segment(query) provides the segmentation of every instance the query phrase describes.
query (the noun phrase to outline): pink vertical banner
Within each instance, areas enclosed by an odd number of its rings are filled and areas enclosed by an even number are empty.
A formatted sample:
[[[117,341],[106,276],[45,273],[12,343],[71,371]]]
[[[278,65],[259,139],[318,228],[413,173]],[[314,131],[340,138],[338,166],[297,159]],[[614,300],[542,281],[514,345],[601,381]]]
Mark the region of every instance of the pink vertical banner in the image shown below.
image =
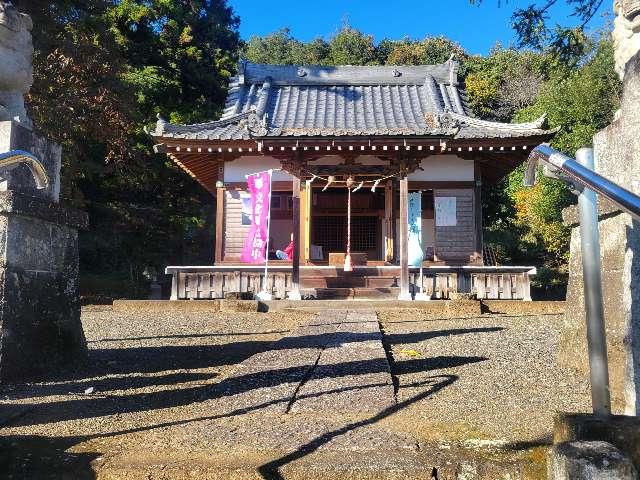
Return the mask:
[[[271,170],[247,176],[247,183],[252,205],[251,212],[251,226],[247,235],[241,257],[241,262],[252,263],[262,263],[266,261],[268,238],[269,233],[268,229],[270,202],[271,178]]]

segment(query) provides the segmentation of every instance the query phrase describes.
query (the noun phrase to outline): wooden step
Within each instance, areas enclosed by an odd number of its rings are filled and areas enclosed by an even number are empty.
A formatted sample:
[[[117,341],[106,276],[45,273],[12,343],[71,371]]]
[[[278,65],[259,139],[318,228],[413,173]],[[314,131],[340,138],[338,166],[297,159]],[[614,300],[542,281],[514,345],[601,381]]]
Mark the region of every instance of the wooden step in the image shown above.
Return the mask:
[[[302,278],[301,281],[302,288],[375,288],[396,287],[398,284],[398,276],[389,276],[387,277],[322,277]]]
[[[303,268],[300,272],[301,278],[320,277],[343,277],[347,276],[351,277],[372,276],[391,276],[400,274],[400,268],[398,267],[387,268],[369,267],[356,267],[352,272],[346,272],[341,268]]]
[[[340,299],[350,300],[357,299],[397,299],[400,292],[400,287],[390,287],[384,288],[379,288],[305,288],[301,289],[301,294],[321,300]]]

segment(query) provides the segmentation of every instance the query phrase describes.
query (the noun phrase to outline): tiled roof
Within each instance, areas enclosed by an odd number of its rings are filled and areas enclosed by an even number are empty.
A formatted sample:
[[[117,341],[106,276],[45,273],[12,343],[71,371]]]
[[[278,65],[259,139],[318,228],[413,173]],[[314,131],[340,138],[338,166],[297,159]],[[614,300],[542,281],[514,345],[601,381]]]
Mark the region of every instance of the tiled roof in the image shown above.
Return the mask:
[[[154,136],[161,137],[218,140],[246,140],[263,137],[382,136],[438,136],[454,138],[500,138],[544,135],[551,132],[542,129],[542,121],[526,124],[506,124],[479,120],[472,116],[467,105],[466,94],[458,83],[458,64],[451,60],[442,64],[418,66],[335,66],[331,67],[263,65],[244,62],[240,64],[238,75],[232,79],[224,112],[220,120],[196,125],[175,125],[159,120]]]

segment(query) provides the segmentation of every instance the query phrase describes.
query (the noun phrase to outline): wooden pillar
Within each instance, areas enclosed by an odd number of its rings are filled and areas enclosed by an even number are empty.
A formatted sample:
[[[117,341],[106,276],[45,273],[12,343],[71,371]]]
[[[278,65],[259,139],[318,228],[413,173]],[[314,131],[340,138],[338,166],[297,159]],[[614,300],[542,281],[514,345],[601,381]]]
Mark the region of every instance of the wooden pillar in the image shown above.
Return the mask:
[[[385,186],[385,207],[383,227],[384,252],[383,259],[386,262],[392,262],[394,257],[393,223],[393,185],[391,180],[388,180]]]
[[[482,182],[480,166],[476,161],[474,167],[474,200],[475,226],[475,249],[480,263],[484,263],[483,258],[483,229],[482,206],[481,190],[482,186]]]
[[[400,180],[400,185],[399,236],[400,278],[400,291],[399,300],[411,300],[411,295],[409,289],[408,247],[408,180],[406,176]]]
[[[300,200],[300,225],[301,247],[300,253],[301,257],[300,261],[303,265],[308,263],[310,259],[310,223],[312,195],[311,185],[305,181],[305,188],[302,190]]]
[[[289,293],[288,298],[292,300],[301,300],[300,289],[300,242],[301,238],[300,231],[300,225],[301,221],[300,216],[300,178],[294,176],[292,187],[293,207],[292,211],[293,215],[292,223],[293,239],[294,245],[292,261],[292,287]]]
[[[224,214],[225,192],[225,187],[218,187],[216,190],[216,210],[215,243],[215,264],[221,263],[223,259],[223,246],[224,224]]]

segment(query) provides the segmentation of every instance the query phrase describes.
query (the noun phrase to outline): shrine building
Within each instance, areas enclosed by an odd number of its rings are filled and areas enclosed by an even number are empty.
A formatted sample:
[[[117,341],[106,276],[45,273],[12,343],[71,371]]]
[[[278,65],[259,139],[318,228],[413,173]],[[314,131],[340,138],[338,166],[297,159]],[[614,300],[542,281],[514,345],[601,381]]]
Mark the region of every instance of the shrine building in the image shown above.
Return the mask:
[[[414,66],[299,66],[240,63],[237,76],[232,78],[224,112],[219,120],[193,125],[171,124],[159,118],[153,135],[157,151],[166,153],[179,167],[203,186],[216,200],[215,256],[207,266],[167,266],[167,273],[174,274],[172,298],[221,298],[231,293],[254,292],[267,288],[277,298],[301,295],[308,298],[391,298],[420,292],[433,298],[449,298],[454,293],[474,293],[481,298],[530,299],[529,275],[536,273],[534,266],[498,265],[482,243],[481,185],[496,183],[524,161],[532,148],[551,139],[555,132],[544,128],[544,117],[532,123],[511,124],[482,120],[473,115],[458,76],[458,64],[451,59],[443,64]],[[241,263],[241,253],[250,223],[246,175],[272,169],[271,221],[268,271],[265,278],[264,264]],[[422,268],[407,265],[407,196],[410,191],[422,191]],[[347,237],[347,183],[351,189],[349,236],[353,271],[343,271]],[[293,260],[277,260],[274,251],[284,249],[294,239]]]

